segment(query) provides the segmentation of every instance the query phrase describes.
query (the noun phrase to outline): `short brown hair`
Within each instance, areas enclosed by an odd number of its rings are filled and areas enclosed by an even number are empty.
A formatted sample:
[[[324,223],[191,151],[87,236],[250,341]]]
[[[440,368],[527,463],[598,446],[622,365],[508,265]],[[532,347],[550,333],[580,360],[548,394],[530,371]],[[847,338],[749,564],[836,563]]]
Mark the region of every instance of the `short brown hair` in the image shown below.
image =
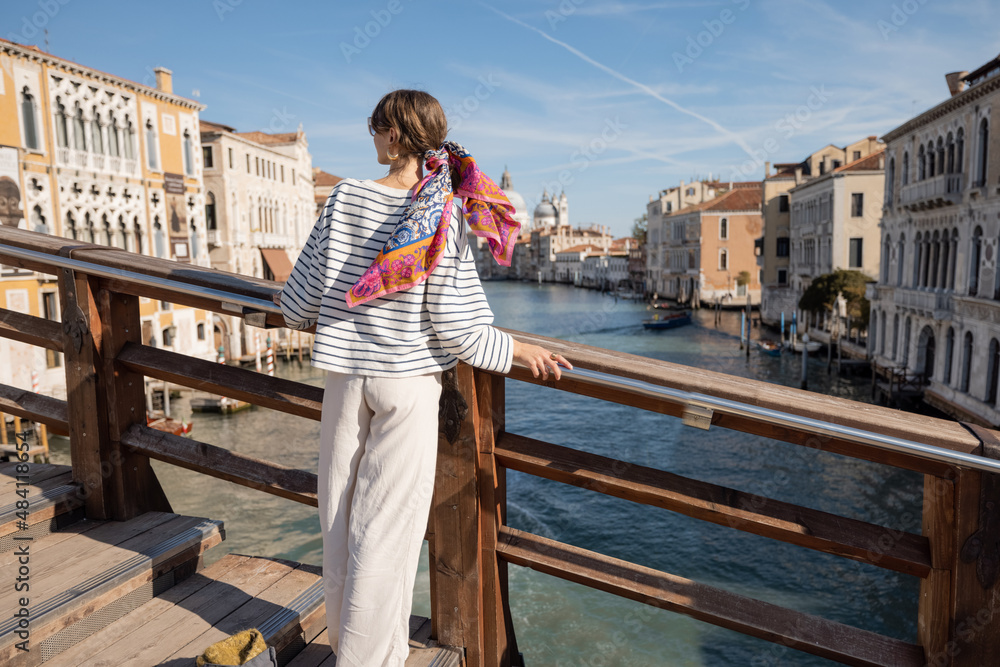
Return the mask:
[[[385,131],[393,127],[399,132],[399,156],[414,155],[421,157],[426,150],[439,148],[446,138],[448,130],[446,116],[438,100],[427,92],[416,90],[401,89],[385,94],[376,105],[371,115],[372,126],[378,131]]]

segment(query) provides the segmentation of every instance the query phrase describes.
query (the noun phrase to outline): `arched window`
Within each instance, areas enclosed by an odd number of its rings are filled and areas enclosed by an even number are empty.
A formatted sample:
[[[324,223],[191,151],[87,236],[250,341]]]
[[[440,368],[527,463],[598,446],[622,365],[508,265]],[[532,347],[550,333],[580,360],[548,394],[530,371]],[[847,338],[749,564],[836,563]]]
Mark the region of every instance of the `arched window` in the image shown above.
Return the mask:
[[[988,149],[989,130],[987,118],[982,118],[979,129],[977,161],[976,180],[976,186],[985,186],[987,179]]]
[[[145,128],[147,148],[147,153],[148,167],[152,170],[159,170],[159,165],[157,157],[156,132],[152,120],[147,120]]]
[[[57,97],[57,105],[54,115],[57,143],[60,148],[68,148],[68,133],[66,108]]]
[[[940,269],[940,277],[939,284],[942,289],[948,289],[949,264],[950,256],[950,249],[951,243],[947,230],[942,233]]]
[[[724,217],[720,220],[719,234],[719,238],[724,240],[728,238],[728,219]]]
[[[120,215],[118,220],[112,240],[112,245],[123,249],[127,247],[127,226],[124,217]]]
[[[920,281],[921,275],[921,267],[924,259],[922,233],[918,232],[914,241],[914,262],[912,276],[911,286],[916,288],[921,286]]]
[[[900,238],[898,242],[896,284],[901,287],[903,283],[905,246],[905,234],[901,234]]]
[[[154,218],[153,230],[154,242],[154,247],[155,257],[165,257],[165,243],[164,232],[158,216]]]
[[[969,287],[968,294],[971,296],[976,296],[978,292],[978,284],[982,244],[982,228],[977,226],[974,231],[971,241],[969,271]]]
[[[904,327],[903,338],[902,363],[904,367],[908,366],[909,355],[911,336],[911,328],[912,324],[911,317],[907,316]]]
[[[962,173],[964,168],[964,128],[959,128],[957,132],[956,145],[956,173]]]
[[[889,267],[891,248],[891,243],[890,236],[886,235],[883,243],[882,250],[881,267],[882,281],[884,284],[888,284],[889,278]]]
[[[205,207],[206,225],[206,229],[209,231],[214,231],[217,229],[216,206],[216,199],[213,192],[208,192],[207,194]]]
[[[24,132],[25,146],[28,149],[39,149],[40,145],[36,120],[36,114],[37,110],[34,98],[27,87],[24,87],[22,94],[22,123]]]
[[[893,319],[893,336],[892,359],[894,360],[898,358],[899,337],[899,316],[897,312]]]
[[[955,172],[955,147],[953,134],[950,131],[947,136],[946,145],[947,143],[946,172],[950,174]]]
[[[201,254],[200,240],[197,227],[193,218],[190,225],[191,251],[191,261],[196,263],[198,258]]]
[[[886,335],[886,329],[888,328],[886,320],[886,314],[883,309],[881,319],[882,325],[881,330],[879,336],[880,341],[879,344],[879,353],[884,356],[885,355]]]
[[[964,339],[962,363],[962,368],[960,380],[960,391],[967,393],[969,391],[970,381],[973,350],[973,334],[970,332],[966,332]]]
[[[206,329],[204,321],[197,324],[197,336],[198,340],[205,340],[206,336],[205,335]]]
[[[939,136],[937,140],[937,164],[936,173],[941,174],[945,173],[945,150],[943,138]]]
[[[135,131],[131,120],[127,118],[123,139],[124,157],[129,160],[134,159],[134,139]]]
[[[720,249],[719,254],[719,269],[724,270],[728,269],[728,253],[726,249]]]
[[[164,327],[161,332],[161,337],[163,346],[172,346],[174,340],[174,336],[173,327]]]
[[[143,247],[142,243],[143,239],[143,232],[137,216],[133,217],[133,232],[132,236],[133,240],[133,244],[130,250],[137,253],[143,253]]]
[[[31,223],[28,229],[40,233],[48,234],[49,230],[44,217],[40,206],[36,205],[32,210],[31,215]]]
[[[935,166],[935,161],[934,146],[931,140],[927,145],[927,149],[926,153],[927,157],[927,178],[932,178],[936,175]]]
[[[89,243],[94,243],[95,235],[94,223],[89,212],[86,212],[84,218],[84,226],[80,240]]]
[[[926,179],[926,159],[924,145],[920,145],[918,152],[918,176],[917,180],[920,181]]]
[[[74,149],[81,151],[86,151],[85,127],[85,123],[82,109],[78,106],[75,112],[73,128],[74,134]]]
[[[952,379],[952,371],[955,343],[955,332],[953,327],[949,327],[946,337],[944,376],[943,380],[944,384],[950,386]]]
[[[909,181],[909,171],[910,169],[909,152],[905,151],[903,155],[902,166],[902,184],[907,185]]]
[[[995,406],[997,402],[997,391],[998,369],[1000,369],[1000,345],[996,338],[992,338],[989,345],[986,398],[987,403]]]
[[[885,206],[891,207],[893,204],[893,195],[895,176],[895,158],[890,158],[890,159],[886,176]]]
[[[192,141],[189,131],[185,130],[183,137],[183,157],[185,174],[189,175],[193,175],[194,173],[193,152]]]
[[[91,141],[92,147],[92,151],[96,153],[104,153],[102,130],[98,113],[95,107],[91,122],[91,133],[92,137]]]
[[[120,157],[120,146],[119,142],[117,120],[112,116],[108,129],[108,138],[109,154],[113,157]]]
[[[102,245],[111,245],[112,229],[107,214],[103,214],[100,230],[99,229],[100,235],[96,242]]]
[[[72,212],[67,211],[66,216],[66,220],[64,230],[64,237],[69,239],[76,240],[78,239],[78,229]]]
[[[940,254],[940,244],[939,231],[934,231],[930,251],[930,268],[927,286],[931,288],[938,288],[938,278]]]

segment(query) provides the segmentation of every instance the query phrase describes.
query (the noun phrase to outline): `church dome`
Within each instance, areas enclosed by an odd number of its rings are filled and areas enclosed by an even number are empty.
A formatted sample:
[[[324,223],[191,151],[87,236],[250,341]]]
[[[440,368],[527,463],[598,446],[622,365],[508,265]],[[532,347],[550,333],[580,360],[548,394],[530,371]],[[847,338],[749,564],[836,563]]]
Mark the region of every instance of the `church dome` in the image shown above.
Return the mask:
[[[557,218],[557,212],[554,206],[548,200],[543,200],[536,208],[534,212],[534,216],[536,219],[543,218]]]
[[[526,209],[526,203],[523,197],[517,192],[513,188],[509,171],[505,168],[500,183],[500,187],[504,192],[514,209],[513,218],[524,227],[530,223]]]

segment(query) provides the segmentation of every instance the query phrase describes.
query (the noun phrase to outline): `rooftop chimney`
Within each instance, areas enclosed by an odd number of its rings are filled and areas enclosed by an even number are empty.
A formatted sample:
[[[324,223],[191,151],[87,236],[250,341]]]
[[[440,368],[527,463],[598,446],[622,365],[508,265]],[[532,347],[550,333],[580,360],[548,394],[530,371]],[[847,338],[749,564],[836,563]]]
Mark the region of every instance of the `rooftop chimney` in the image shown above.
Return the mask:
[[[156,81],[156,88],[162,92],[169,94],[172,94],[172,71],[164,67],[156,67],[154,70]]]
[[[796,184],[800,184],[802,181],[802,169],[801,165],[796,166],[794,171],[795,181]]]
[[[771,164],[769,161],[765,161],[764,165],[765,169],[764,175],[766,179],[770,174]]]
[[[961,79],[969,73],[966,71],[959,71],[945,74],[946,80],[951,96],[954,96],[962,92],[965,88],[965,82]]]

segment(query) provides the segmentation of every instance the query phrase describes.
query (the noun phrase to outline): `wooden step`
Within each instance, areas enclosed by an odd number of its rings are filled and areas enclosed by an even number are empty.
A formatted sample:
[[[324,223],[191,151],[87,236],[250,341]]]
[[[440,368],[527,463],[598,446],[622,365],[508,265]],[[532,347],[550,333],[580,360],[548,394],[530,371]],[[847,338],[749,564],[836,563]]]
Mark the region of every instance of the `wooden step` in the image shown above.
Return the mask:
[[[410,652],[406,662],[406,667],[461,667],[464,655],[458,648],[438,646],[430,637],[432,623],[429,619],[417,616],[410,616]],[[284,667],[336,667],[336,657],[332,652],[325,628],[301,652]]]
[[[0,553],[12,550],[17,542],[15,535],[23,542],[26,538],[39,539],[84,517],[84,497],[81,491],[81,485],[73,481],[70,466],[51,464],[27,464],[28,473],[19,475],[17,462],[0,463]],[[27,509],[23,502],[27,500]]]
[[[202,552],[225,539],[221,521],[151,511],[128,521],[94,521],[85,519],[38,539],[17,542],[17,549],[0,554],[0,581],[12,582],[10,586],[0,589],[0,608],[11,611],[0,620],[0,664],[21,667],[38,665],[62,653],[195,572]],[[27,598],[29,615],[27,645],[15,615],[22,606],[21,598]],[[15,591],[13,585],[23,573],[26,559],[28,591]]]
[[[46,663],[46,667],[67,666],[85,664],[92,667],[130,665],[193,665],[196,657],[207,647],[233,633],[252,627],[260,628],[270,646],[275,646],[283,665],[325,626],[320,568],[282,560],[230,554],[95,633]]]

